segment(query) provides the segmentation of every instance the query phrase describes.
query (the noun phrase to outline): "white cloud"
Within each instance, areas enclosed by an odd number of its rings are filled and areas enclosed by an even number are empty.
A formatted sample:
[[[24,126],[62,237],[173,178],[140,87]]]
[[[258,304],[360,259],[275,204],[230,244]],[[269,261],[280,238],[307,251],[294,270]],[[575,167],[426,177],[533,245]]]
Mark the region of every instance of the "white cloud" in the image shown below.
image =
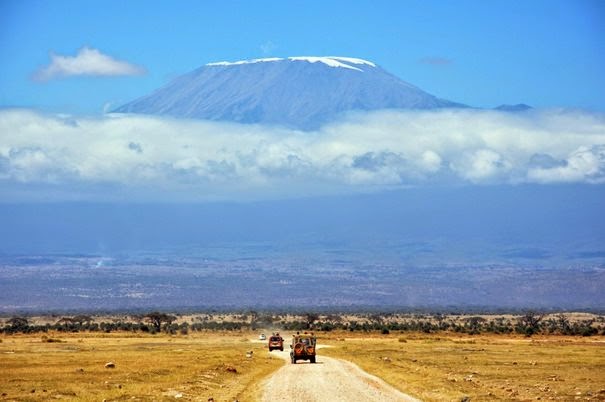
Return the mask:
[[[145,74],[145,69],[127,62],[115,59],[102,53],[97,49],[86,47],[81,48],[76,56],[64,56],[50,53],[51,63],[48,65],[39,69],[33,74],[33,78],[38,81],[47,81],[56,78],[75,76],[107,76],[140,75]]]
[[[477,183],[487,180],[492,180],[497,177],[505,175],[512,167],[510,162],[504,159],[503,156],[491,149],[479,149],[466,153],[459,162],[452,162],[452,168],[462,177],[472,182]]]
[[[316,132],[303,132],[274,127],[175,119],[136,115],[112,115],[96,118],[83,118],[71,116],[50,116],[27,110],[0,110],[0,192],[7,194],[16,186],[26,187],[31,193],[47,191],[49,187],[86,198],[120,197],[118,193],[104,193],[103,187],[121,188],[123,197],[138,197],[142,199],[253,199],[377,190],[412,185],[436,185],[445,182],[477,184],[534,183],[605,183],[605,115],[577,112],[547,111],[518,114],[476,110],[410,111],[386,111],[351,115]]]
[[[269,55],[273,53],[278,47],[276,44],[269,40],[260,45],[260,49],[263,55]]]
[[[438,171],[441,167],[442,161],[441,157],[435,152],[431,150],[427,150],[421,155],[421,159],[419,161],[420,166],[424,168],[427,173],[434,173]]]
[[[543,183],[574,182],[605,183],[605,145],[602,144],[589,147],[582,146],[574,151],[558,166],[533,168],[528,171],[528,178],[533,181]]]

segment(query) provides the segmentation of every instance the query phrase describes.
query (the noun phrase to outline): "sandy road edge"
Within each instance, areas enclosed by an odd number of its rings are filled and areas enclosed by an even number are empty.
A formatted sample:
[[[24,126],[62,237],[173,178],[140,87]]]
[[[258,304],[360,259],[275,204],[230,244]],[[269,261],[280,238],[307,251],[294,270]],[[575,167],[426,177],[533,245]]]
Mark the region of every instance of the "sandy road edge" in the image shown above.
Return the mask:
[[[272,353],[267,350],[266,349],[261,358],[271,358],[283,360],[283,364],[272,372],[264,376],[251,384],[250,388],[247,389],[237,395],[237,401],[243,402],[261,401],[265,383],[280,370],[289,363],[289,356],[286,358],[282,356],[277,356],[277,353]],[[266,340],[253,339],[249,339],[250,343],[255,344],[260,344],[258,343],[266,344]]]

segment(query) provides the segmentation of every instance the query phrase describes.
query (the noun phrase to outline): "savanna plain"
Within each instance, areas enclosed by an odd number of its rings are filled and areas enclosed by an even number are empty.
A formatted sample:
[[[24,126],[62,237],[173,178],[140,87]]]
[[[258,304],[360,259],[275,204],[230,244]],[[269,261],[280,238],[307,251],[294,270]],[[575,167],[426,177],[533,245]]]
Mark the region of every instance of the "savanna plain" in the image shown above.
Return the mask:
[[[298,330],[293,319],[281,326],[229,326],[230,330],[218,329],[182,330],[184,322],[195,321],[195,317],[179,316],[181,330],[150,332],[115,329],[100,331],[65,331],[52,328],[44,331],[3,333],[0,338],[0,399],[21,401],[46,400],[120,401],[141,400],[254,401],[262,394],[263,382],[288,362],[268,350],[266,343],[259,340],[259,334],[280,331],[287,351],[290,335]],[[350,361],[408,395],[425,401],[558,400],[605,400],[605,337],[601,328],[589,336],[540,333],[530,335],[515,332],[501,333],[471,333],[454,330],[434,331],[373,329],[375,328],[321,330],[321,316],[315,316],[314,330],[319,346],[317,360],[320,365],[323,356]],[[482,317],[479,321],[486,322],[519,319],[514,317]],[[365,317],[347,316],[340,319],[359,324]],[[235,318],[223,316],[223,323],[235,322]],[[468,323],[470,317],[459,316],[455,320]],[[310,388],[314,378],[304,378]]]

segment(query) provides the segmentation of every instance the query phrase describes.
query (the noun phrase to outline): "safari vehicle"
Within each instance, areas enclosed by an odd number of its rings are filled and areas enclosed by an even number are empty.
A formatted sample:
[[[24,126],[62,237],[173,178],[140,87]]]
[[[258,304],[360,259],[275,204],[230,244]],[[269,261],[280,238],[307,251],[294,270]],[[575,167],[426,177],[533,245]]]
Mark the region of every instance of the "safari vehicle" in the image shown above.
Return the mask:
[[[316,363],[316,337],[312,333],[310,334],[306,333],[302,334],[293,335],[290,354],[291,359],[291,363],[294,364],[299,360],[308,360],[312,363]]]
[[[278,350],[283,351],[283,338],[278,334],[280,333],[276,333],[269,337],[268,346],[270,352],[273,350]]]

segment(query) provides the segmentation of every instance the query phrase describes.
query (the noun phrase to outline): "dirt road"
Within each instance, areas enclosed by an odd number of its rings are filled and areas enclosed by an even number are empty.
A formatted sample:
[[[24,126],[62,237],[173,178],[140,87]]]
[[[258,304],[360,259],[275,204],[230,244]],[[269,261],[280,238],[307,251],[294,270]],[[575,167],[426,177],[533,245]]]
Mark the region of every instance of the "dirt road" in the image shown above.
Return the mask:
[[[282,352],[276,351],[270,352],[285,359],[289,362],[265,381],[261,400],[266,402],[273,401],[348,401],[418,401],[418,400],[400,392],[380,379],[365,372],[352,363],[337,359],[322,356],[318,353],[316,365],[301,360],[295,364],[290,364],[289,348]]]

